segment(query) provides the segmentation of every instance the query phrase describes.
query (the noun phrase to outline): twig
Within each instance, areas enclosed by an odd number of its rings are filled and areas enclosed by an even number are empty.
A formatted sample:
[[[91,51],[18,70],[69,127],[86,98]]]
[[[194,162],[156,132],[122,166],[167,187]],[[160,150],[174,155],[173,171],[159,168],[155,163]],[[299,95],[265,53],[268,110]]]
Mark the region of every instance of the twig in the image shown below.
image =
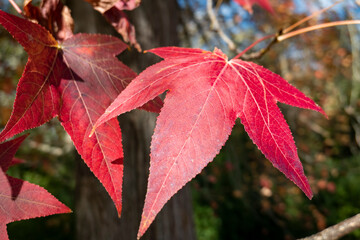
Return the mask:
[[[272,35],[266,36],[256,41],[244,50],[235,56],[235,59],[240,58],[244,60],[250,60],[259,58],[262,56],[276,43],[300,34],[318,29],[335,26],[343,25],[360,24],[360,20],[345,21],[341,21],[330,23],[326,23],[308,27],[303,28],[298,30],[291,31],[303,23],[317,16],[333,7],[340,3],[344,0],[338,0],[333,4],[321,10],[316,12],[292,25],[285,29],[279,31],[276,35]],[[228,46],[231,51],[237,51],[235,43],[223,32],[213,10],[213,0],[207,0],[207,11],[214,31],[216,31],[222,39],[226,42]],[[261,42],[269,38],[273,38],[273,40],[264,48],[250,54],[245,53],[252,48],[260,42]]]
[[[325,8],[315,12],[292,25],[287,28],[283,30],[283,34],[285,34],[289,32],[297,27],[303,23],[304,23],[319,15],[328,10],[332,8],[336,5],[344,1],[345,0],[340,0]]]
[[[300,30],[293,31],[286,34],[280,35],[277,39],[279,42],[284,40],[295,36],[303,33],[319,29],[336,26],[345,25],[360,24],[360,20],[344,20],[346,21],[341,21],[326,23],[320,24],[313,26],[308,27],[299,29]]]
[[[231,51],[235,51],[236,50],[236,46],[234,42],[223,32],[213,10],[212,4],[213,6],[213,1],[211,0],[207,0],[207,12],[209,16],[212,26],[213,30],[216,31],[221,38],[228,46]]]
[[[305,238],[299,239],[297,240],[336,240],[350,233],[359,228],[360,228],[360,213],[356,215],[341,222],[337,224],[327,228],[324,230],[320,232]]]
[[[298,35],[303,33],[329,27],[347,25],[351,25],[360,24],[360,20],[346,20],[344,21],[340,21],[320,24],[313,26],[302,28],[301,29],[290,32],[284,34],[284,32],[280,30],[277,35],[272,35],[266,36],[256,41],[236,56],[235,59],[240,57],[245,60],[254,59],[259,58],[264,54],[276,43]],[[273,37],[273,40],[269,43],[267,47],[264,48],[257,52],[255,52],[251,54],[245,55],[246,52],[253,47],[264,40],[270,38]],[[289,29],[291,28],[286,28]]]
[[[21,8],[13,1],[15,0],[9,0],[9,2],[19,14],[23,15]]]
[[[244,60],[250,60],[259,58],[265,54],[277,41],[277,36],[280,34],[274,35],[270,35],[262,38],[258,40],[242,51],[237,50],[236,45],[222,30],[214,12],[213,9],[212,4],[213,6],[213,1],[211,0],[207,0],[207,12],[209,16],[212,26],[213,30],[216,31],[221,38],[228,46],[231,51],[241,52],[234,58],[240,58]],[[273,37],[274,37],[272,41],[264,48],[256,52],[250,54],[246,54],[247,51],[256,45],[260,42],[267,39]]]
[[[259,58],[267,52],[271,47],[273,45],[276,43],[277,43],[277,35],[273,34],[274,35],[269,35],[259,39],[253,43],[234,57],[234,59],[241,58],[245,60],[250,59],[254,59]],[[245,53],[259,43],[269,38],[273,38],[273,40],[264,48],[256,52],[249,54],[245,54]]]
[[[268,36],[262,38],[258,40],[248,47],[234,58],[241,58],[245,60],[249,60],[259,58],[263,55],[276,43],[297,35],[300,34],[318,29],[334,26],[343,25],[359,24],[359,22],[355,20],[351,21],[340,21],[333,23],[329,23],[321,24],[304,28],[292,32],[292,30],[313,18],[318,16],[324,12],[332,8],[336,5],[344,1],[345,0],[338,0],[333,4],[325,8],[318,11],[288,27],[285,29],[279,31],[276,35]],[[245,53],[260,42],[271,37],[274,36],[273,40],[268,44],[268,46],[256,52],[246,55]]]

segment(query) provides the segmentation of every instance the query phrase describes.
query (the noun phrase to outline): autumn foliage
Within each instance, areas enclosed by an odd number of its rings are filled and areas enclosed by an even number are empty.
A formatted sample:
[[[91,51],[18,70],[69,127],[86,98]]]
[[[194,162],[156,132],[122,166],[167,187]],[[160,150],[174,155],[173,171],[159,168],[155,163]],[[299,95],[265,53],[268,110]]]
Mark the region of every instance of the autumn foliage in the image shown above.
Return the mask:
[[[15,221],[61,213],[68,213],[72,211],[43,188],[37,185],[6,175],[7,169],[12,165],[16,164],[18,161],[14,156],[20,145],[27,135],[23,135],[10,141],[6,142],[0,144],[0,168],[1,166],[0,175],[0,223],[0,238],[4,240],[8,239],[6,228],[6,224]]]
[[[254,63],[237,59],[230,59],[217,47],[213,52],[190,48],[166,47],[149,50],[147,54],[155,54],[165,60],[149,67],[138,75],[115,57],[127,48],[127,44],[115,37],[97,34],[73,34],[71,14],[59,1],[43,1],[40,7],[34,7],[29,0],[24,7],[23,18],[0,11],[0,23],[28,53],[28,61],[18,84],[16,98],[11,116],[0,135],[0,182],[0,203],[7,212],[0,210],[0,239],[7,239],[6,224],[13,221],[71,211],[43,188],[6,175],[7,168],[14,162],[13,156],[26,135],[7,141],[12,137],[29,129],[37,127],[56,117],[70,136],[79,154],[110,195],[120,216],[122,207],[123,161],[127,161],[123,154],[121,130],[116,116],[136,108],[159,113],[151,145],[151,165],[146,198],[138,235],[142,236],[164,205],[174,194],[199,173],[217,155],[229,136],[237,118],[239,118],[249,136],[269,161],[292,181],[311,199],[312,191],[303,170],[290,129],[278,107],[277,102],[317,111],[325,115],[324,111],[313,101],[277,74]],[[86,0],[110,22],[129,44],[140,50],[136,41],[134,28],[127,19],[124,10],[131,10],[140,5],[140,1],[130,0],[96,1]],[[273,10],[268,1],[234,0],[251,12],[254,2],[273,14]],[[165,92],[166,96],[163,104],[158,96]]]

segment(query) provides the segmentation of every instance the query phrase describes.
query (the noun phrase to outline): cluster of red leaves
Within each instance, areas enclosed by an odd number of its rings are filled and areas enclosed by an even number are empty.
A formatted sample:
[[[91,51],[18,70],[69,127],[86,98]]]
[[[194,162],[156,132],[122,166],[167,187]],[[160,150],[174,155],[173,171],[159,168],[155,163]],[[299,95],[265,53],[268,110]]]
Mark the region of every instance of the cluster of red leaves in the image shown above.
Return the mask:
[[[123,168],[123,153],[121,143],[121,131],[117,120],[110,121],[103,127],[96,130],[96,134],[90,138],[88,136],[96,120],[116,97],[136,75],[133,71],[118,60],[115,56],[128,47],[120,40],[112,36],[92,34],[81,34],[73,35],[68,24],[59,25],[64,21],[64,15],[56,9],[64,9],[60,1],[44,1],[41,8],[33,7],[30,0],[26,5],[24,13],[27,17],[45,25],[48,31],[40,25],[18,17],[0,11],[0,22],[24,48],[29,56],[24,72],[18,84],[16,98],[11,116],[0,135],[0,143],[28,129],[40,126],[54,117],[58,117],[61,123],[72,139],[77,150],[91,170],[102,183],[113,200],[120,216],[121,212],[121,203]],[[148,110],[158,112],[163,103],[159,98],[143,107]],[[63,41],[59,43],[53,36]]]
[[[221,51],[216,49],[212,52],[195,49],[172,47],[154,49],[149,51],[165,59],[163,61],[148,68],[138,76],[129,68],[117,60],[116,56],[126,48],[125,44],[115,37],[93,34],[72,34],[71,25],[64,6],[57,0],[45,0],[39,8],[31,6],[30,2],[25,8],[25,15],[45,26],[47,30],[40,25],[0,11],[0,22],[26,50],[29,56],[23,75],[19,81],[12,115],[4,129],[0,134],[0,143],[25,130],[39,126],[57,116],[72,139],[77,150],[85,162],[104,186],[113,200],[120,216],[123,172],[123,152],[121,144],[121,131],[116,116],[122,113],[141,107],[147,110],[157,112],[161,109],[151,146],[151,163],[147,194],[138,237],[142,236],[166,202],[181,188],[194,177],[214,158],[226,141],[237,118],[240,118],[251,139],[271,162],[311,198],[312,194],[309,184],[304,174],[290,130],[277,105],[278,101],[295,106],[323,112],[314,102],[279,76],[264,68],[253,63],[234,59],[229,61]],[[88,0],[99,11],[105,15],[115,7],[122,10],[135,8],[140,2],[134,0],[92,1]],[[14,209],[15,218],[3,220],[3,224],[28,217],[40,216],[40,212],[30,212],[27,217],[16,216]],[[55,211],[45,210],[42,215],[69,211],[63,207]],[[161,100],[157,96],[168,90],[163,108]],[[22,193],[27,185],[23,183],[22,187],[11,187]],[[14,195],[6,186],[2,191]],[[11,186],[14,179],[8,177]],[[53,201],[52,197],[47,196],[46,200]],[[0,213],[0,219],[6,216]],[[4,169],[10,164],[6,163]]]

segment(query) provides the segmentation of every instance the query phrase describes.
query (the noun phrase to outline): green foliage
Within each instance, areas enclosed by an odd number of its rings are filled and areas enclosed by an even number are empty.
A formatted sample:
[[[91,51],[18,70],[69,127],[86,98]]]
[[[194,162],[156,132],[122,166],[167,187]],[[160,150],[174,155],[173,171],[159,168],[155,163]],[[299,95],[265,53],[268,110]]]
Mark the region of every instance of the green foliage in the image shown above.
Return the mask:
[[[220,219],[214,215],[214,211],[213,210],[210,206],[206,205],[204,205],[196,204],[195,207],[194,211],[195,215],[194,214],[195,223],[197,234],[197,239],[200,240],[216,240],[218,239],[218,235],[219,227],[221,223]]]

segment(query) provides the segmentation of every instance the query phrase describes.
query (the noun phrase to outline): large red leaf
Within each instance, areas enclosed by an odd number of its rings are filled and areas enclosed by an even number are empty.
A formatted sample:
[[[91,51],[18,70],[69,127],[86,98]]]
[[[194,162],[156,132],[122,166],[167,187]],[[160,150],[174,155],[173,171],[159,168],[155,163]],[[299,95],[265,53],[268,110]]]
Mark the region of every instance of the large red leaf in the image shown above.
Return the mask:
[[[76,148],[95,175],[102,183],[113,200],[120,215],[121,209],[121,196],[123,169],[123,156],[121,140],[121,133],[118,122],[115,118],[97,130],[93,137],[88,138],[89,133],[95,121],[113,100],[136,75],[133,71],[118,61],[115,56],[125,49],[126,45],[117,38],[104,35],[79,34],[67,39],[61,45],[41,26],[28,21],[0,11],[0,22],[28,52],[29,58],[22,77],[19,81],[13,112],[6,126],[0,134],[0,141],[7,139],[27,129],[36,127],[57,116],[72,139]],[[162,104],[157,100],[157,105],[151,103],[144,107],[150,110],[157,111]]]
[[[22,180],[10,177],[5,174],[6,169],[14,158],[13,158],[21,142],[25,139],[27,135],[25,135],[10,141],[6,142],[0,144],[0,221],[0,239],[4,240],[8,239],[6,228],[6,224],[15,221],[61,213],[68,213],[72,211],[44,189],[41,187]]]
[[[246,10],[250,13],[253,14],[252,5],[257,4],[266,10],[271,13],[274,13],[274,11],[270,3],[269,4],[269,0],[235,0],[235,2],[237,2],[239,4]]]
[[[139,237],[143,234],[166,202],[183,186],[194,177],[214,158],[226,141],[238,116],[241,120],[249,136],[273,165],[299,186],[310,199],[312,192],[303,171],[290,130],[277,105],[278,101],[295,106],[323,112],[314,102],[279,76],[264,68],[253,63],[236,59],[228,61],[227,56],[217,49],[212,52],[204,51],[200,49],[191,49],[172,47],[167,47],[149,50],[165,60],[148,68],[135,79],[130,84],[116,99],[94,125],[98,126],[116,116],[139,106],[167,90],[164,106],[158,118],[156,127],[151,146],[151,163],[147,194],[139,232]]]

